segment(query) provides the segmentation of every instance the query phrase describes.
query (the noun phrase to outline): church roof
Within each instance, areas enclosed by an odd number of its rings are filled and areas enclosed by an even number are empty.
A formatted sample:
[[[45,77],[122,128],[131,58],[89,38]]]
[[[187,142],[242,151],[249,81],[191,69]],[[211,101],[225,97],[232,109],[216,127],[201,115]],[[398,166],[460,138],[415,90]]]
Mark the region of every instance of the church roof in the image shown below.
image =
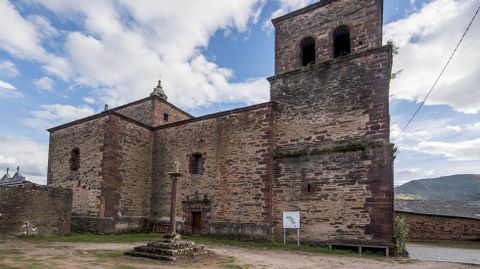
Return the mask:
[[[26,182],[26,178],[20,173],[20,169],[21,168],[17,167],[17,172],[11,177],[9,174],[9,170],[7,167],[7,172],[2,178],[0,181],[0,186],[22,184]]]
[[[194,116],[167,101],[168,98],[164,91],[160,80],[159,80],[157,85],[148,97],[126,104],[110,109],[102,111],[104,112],[99,113],[76,120],[54,127],[47,129],[48,132],[52,132],[74,125],[85,122],[112,114],[138,124],[148,129],[154,128],[155,126],[148,125],[133,118],[118,112],[121,110],[138,104],[144,102],[146,102],[153,99],[159,101],[173,109],[178,112],[190,118],[195,118]]]
[[[7,173],[0,179],[0,185],[1,183],[1,182],[10,180],[11,176],[9,174],[7,169]]]
[[[450,201],[428,200],[395,200],[395,211],[402,212],[418,214],[441,216],[459,217],[468,218],[480,219],[480,201]]]

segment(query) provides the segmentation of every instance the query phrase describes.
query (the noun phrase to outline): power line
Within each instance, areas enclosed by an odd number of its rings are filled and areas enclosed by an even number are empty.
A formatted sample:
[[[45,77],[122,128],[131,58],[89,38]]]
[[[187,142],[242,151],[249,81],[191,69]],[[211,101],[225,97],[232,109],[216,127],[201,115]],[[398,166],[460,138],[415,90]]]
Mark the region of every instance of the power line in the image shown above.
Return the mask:
[[[480,6],[479,6],[467,27],[458,43],[449,58],[444,67],[435,81],[433,85],[423,100],[420,104],[417,109],[411,117],[406,124],[401,130],[393,139],[393,141],[394,141],[403,134],[406,129],[414,119],[420,110],[423,106],[430,95],[436,86],[443,75],[446,69],[450,63],[457,51],[464,39],[464,38],[469,30],[475,19],[480,10]]]

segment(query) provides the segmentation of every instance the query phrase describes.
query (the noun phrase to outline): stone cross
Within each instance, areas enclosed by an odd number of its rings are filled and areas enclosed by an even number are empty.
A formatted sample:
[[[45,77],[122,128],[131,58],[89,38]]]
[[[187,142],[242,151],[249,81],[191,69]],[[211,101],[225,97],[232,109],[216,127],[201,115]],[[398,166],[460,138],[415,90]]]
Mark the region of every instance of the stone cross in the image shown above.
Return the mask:
[[[181,176],[181,174],[179,171],[179,167],[180,165],[178,161],[174,161],[174,171],[172,172],[168,172],[172,180],[171,199],[170,223],[169,228],[170,232],[173,236],[176,232],[176,210],[177,190],[177,178]]]

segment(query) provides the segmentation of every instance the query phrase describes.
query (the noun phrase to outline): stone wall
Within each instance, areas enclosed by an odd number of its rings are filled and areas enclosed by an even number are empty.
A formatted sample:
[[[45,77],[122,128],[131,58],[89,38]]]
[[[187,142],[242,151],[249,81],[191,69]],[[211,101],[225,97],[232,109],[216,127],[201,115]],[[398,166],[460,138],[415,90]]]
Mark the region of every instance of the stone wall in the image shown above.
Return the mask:
[[[36,235],[47,236],[54,235],[70,235],[71,219],[72,194],[71,190],[48,186],[41,186],[28,183],[23,187],[0,187],[0,235],[7,235],[15,236]]]
[[[147,98],[113,109],[117,112],[127,117],[135,120],[144,124],[148,126],[155,127],[165,124],[171,123],[191,118],[192,116],[174,106],[158,97],[153,96],[148,98]],[[168,116],[168,120],[165,119],[165,114],[169,115]]]
[[[104,116],[54,131],[50,133],[48,177],[47,180],[49,185],[65,188],[73,190],[73,197],[72,212],[75,222],[75,216],[92,217],[98,217],[100,212],[100,202],[102,178],[102,170],[101,163],[103,159],[103,153],[104,139],[108,125],[109,115]],[[71,153],[73,148],[78,148],[80,152],[80,165],[77,171],[70,170],[70,163]]]
[[[93,119],[52,131],[50,137],[48,184],[73,190],[72,225],[74,229],[96,232],[107,233],[128,230],[145,229],[149,213],[150,191],[152,135],[150,130],[138,123],[131,121],[113,113],[109,113]],[[80,152],[80,165],[78,170],[72,172],[69,162],[72,148],[78,148]]]
[[[315,39],[316,47],[316,62],[321,62],[333,58],[333,32],[338,26],[346,25],[350,28],[351,46],[352,53],[355,53],[382,46],[382,11],[383,0],[322,0],[315,4],[273,20],[275,28],[275,74],[280,74],[295,70],[301,67],[300,46],[301,41],[306,37],[310,36]]]
[[[145,228],[150,209],[150,198],[152,150],[152,134],[150,130],[131,122],[124,120],[117,116],[112,115],[109,120],[109,126],[105,134],[105,143],[103,150],[104,156],[101,164],[102,168],[102,177],[100,203],[100,218],[104,218],[106,222],[104,225],[103,232],[116,232],[128,230],[140,230]]]
[[[127,117],[142,123],[148,126],[153,126],[154,123],[152,115],[153,107],[153,103],[152,98],[145,98],[134,102],[114,109],[117,113],[121,114]]]
[[[391,66],[391,47],[384,47],[347,56],[327,62],[315,64],[299,70],[270,78],[271,88],[271,98],[276,104],[274,127],[275,140],[274,161],[274,222],[277,235],[281,235],[281,217],[283,211],[301,211],[303,224],[302,233],[305,240],[314,241],[341,241],[391,244],[393,215],[393,149],[389,141],[389,127],[388,94]]]
[[[169,103],[159,98],[154,98],[153,101],[154,110],[153,113],[153,117],[154,121],[153,126],[154,127],[175,122],[192,118],[192,116],[175,107]],[[168,122],[164,118],[164,114],[168,114]]]
[[[480,240],[480,219],[467,218],[443,216],[409,213],[396,211],[395,216],[405,217],[410,229],[409,238],[410,240],[425,241],[450,240]]]
[[[202,223],[202,233],[254,236],[271,239],[271,188],[272,114],[272,108],[269,103],[235,111],[195,119],[189,122],[168,125],[155,131],[153,157],[152,214],[152,221],[167,221],[170,211],[171,181],[166,172],[173,170],[173,162],[178,160],[183,176],[179,179],[178,192],[177,219],[182,225],[185,233],[191,233],[184,227],[191,227],[193,210],[204,212]],[[204,158],[204,173],[199,175],[191,174],[189,168],[190,156],[195,153],[200,153]]]

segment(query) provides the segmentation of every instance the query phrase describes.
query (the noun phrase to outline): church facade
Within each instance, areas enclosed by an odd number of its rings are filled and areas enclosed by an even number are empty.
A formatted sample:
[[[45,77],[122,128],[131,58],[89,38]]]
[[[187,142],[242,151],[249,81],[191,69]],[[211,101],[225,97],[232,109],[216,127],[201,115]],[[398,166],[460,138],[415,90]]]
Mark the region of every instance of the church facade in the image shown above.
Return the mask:
[[[273,20],[275,28],[275,75],[269,78],[271,97],[270,102],[195,118],[168,102],[159,82],[150,97],[85,118],[50,129],[48,184],[73,189],[72,225],[80,230],[107,233],[146,229],[167,224],[170,212],[171,180],[168,174],[178,161],[182,176],[178,178],[177,220],[179,232],[189,234],[206,234],[235,236],[278,241],[283,236],[282,212],[298,210],[301,214],[301,236],[303,241],[320,242],[345,242],[363,244],[390,245],[392,241],[393,211],[393,146],[390,142],[389,93],[392,59],[392,46],[382,46],[383,0],[322,0],[316,3]]]

